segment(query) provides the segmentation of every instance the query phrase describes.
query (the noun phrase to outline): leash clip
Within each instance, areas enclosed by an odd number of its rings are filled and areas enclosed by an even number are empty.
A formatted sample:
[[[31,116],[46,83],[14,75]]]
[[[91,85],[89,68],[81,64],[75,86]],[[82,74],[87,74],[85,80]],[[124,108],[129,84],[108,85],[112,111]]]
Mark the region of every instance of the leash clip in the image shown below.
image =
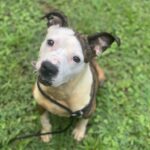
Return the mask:
[[[80,111],[73,112],[71,115],[71,117],[76,117],[81,118],[83,115],[84,114],[82,110],[78,110]]]

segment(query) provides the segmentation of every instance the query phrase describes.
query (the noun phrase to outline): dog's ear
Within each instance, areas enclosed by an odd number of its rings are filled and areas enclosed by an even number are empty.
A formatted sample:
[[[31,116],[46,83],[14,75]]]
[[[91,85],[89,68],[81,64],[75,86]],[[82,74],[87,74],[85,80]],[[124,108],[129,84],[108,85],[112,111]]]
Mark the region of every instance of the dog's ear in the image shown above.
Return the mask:
[[[53,25],[58,25],[62,27],[64,27],[68,26],[67,17],[61,12],[57,11],[53,11],[49,13],[47,13],[44,17],[43,15],[42,19],[46,18],[47,20],[47,26],[49,27]]]
[[[95,55],[97,55],[97,56],[107,49],[107,48],[111,46],[111,44],[115,41],[118,45],[119,47],[120,45],[120,39],[117,37],[112,35],[112,34],[105,32],[100,32],[102,33],[97,33],[93,35],[89,36],[88,37],[88,42],[92,50],[94,50]]]

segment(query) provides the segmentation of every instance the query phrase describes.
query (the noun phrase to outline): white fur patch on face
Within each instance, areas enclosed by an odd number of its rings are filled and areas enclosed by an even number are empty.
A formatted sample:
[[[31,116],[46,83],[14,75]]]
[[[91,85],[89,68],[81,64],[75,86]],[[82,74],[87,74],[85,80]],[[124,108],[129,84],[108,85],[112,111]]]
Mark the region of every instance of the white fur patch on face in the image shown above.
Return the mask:
[[[58,73],[56,77],[53,77],[52,82],[52,86],[58,86],[69,81],[71,79],[83,69],[85,64],[84,62],[84,58],[81,45],[80,44],[80,43],[76,37],[74,31],[71,29],[63,27],[59,27],[58,25],[55,25],[48,28],[48,32],[45,39],[42,44],[40,50],[39,58],[36,65],[37,70],[39,70],[43,61],[48,61],[52,63],[58,67]],[[78,62],[73,61],[73,57],[76,56],[80,58],[80,62],[76,63]],[[47,41],[49,40],[51,40],[55,43],[53,45],[49,45]]]

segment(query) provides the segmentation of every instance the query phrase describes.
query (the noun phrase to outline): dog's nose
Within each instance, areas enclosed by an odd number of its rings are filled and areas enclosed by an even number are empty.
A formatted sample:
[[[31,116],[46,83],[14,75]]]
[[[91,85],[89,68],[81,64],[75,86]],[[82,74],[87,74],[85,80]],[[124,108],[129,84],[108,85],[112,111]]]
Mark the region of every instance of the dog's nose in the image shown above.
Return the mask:
[[[56,76],[58,72],[58,67],[50,62],[49,61],[46,61],[42,62],[40,70],[40,73],[46,77],[46,76],[49,77]]]

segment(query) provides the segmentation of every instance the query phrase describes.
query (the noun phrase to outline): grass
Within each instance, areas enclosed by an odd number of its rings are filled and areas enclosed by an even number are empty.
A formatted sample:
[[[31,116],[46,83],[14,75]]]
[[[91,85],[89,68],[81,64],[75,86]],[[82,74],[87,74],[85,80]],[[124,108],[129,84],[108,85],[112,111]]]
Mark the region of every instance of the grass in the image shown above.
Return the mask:
[[[32,96],[32,85],[34,84],[36,77],[33,72],[31,61],[37,59],[39,48],[46,32],[46,25],[44,20],[38,20],[42,16],[41,3],[35,0],[18,0],[2,0],[0,3],[0,143],[1,149],[9,150],[14,149],[20,150],[29,149],[38,150],[42,149],[46,150],[51,149],[72,150],[149,150],[150,146],[150,57],[150,8],[150,4],[148,0],[137,0],[133,1],[127,0],[112,0],[108,1],[102,0],[83,0],[79,1],[75,0],[52,0],[46,1],[53,7],[62,10],[69,17],[70,23],[74,28],[81,32],[88,34],[98,31],[106,31],[111,32],[117,35],[121,38],[122,44],[119,49],[115,44],[101,56],[98,60],[100,64],[104,69],[106,73],[107,79],[103,87],[99,90],[97,98],[97,107],[96,112],[90,122],[86,137],[84,141],[80,143],[76,143],[71,136],[71,128],[65,133],[59,135],[55,135],[50,143],[46,144],[41,142],[39,138],[33,138],[16,142],[8,145],[9,140],[14,137],[21,134],[39,131],[40,127],[39,119],[39,115],[36,109],[36,104]],[[65,120],[64,126],[68,123],[67,119],[52,117],[51,118],[53,124],[61,124],[62,120]]]

